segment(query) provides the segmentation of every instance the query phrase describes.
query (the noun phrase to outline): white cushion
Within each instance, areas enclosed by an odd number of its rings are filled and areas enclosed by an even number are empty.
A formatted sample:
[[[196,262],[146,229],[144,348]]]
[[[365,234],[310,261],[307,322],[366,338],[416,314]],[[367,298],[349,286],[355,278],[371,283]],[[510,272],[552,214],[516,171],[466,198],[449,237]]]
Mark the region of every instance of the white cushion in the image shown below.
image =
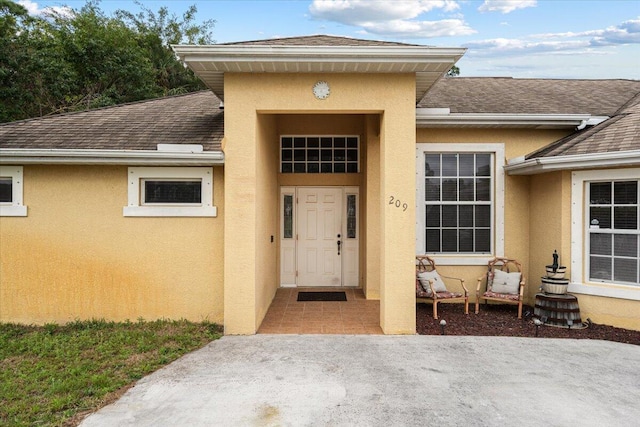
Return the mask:
[[[418,275],[421,285],[427,294],[431,294],[431,289],[429,285],[429,280],[433,280],[433,289],[437,292],[446,292],[447,290],[445,285],[443,281],[437,272],[434,270],[430,272],[420,272]]]
[[[493,292],[507,294],[516,294],[519,292],[519,288],[521,273],[517,272],[507,273],[501,270],[497,269],[494,272],[493,284],[491,289]]]

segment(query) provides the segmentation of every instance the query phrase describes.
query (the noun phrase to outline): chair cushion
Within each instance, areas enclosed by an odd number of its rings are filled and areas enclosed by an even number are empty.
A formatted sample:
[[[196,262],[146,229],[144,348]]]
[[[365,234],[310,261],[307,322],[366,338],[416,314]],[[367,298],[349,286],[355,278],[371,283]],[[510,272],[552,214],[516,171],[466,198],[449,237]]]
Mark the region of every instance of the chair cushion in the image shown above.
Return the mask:
[[[496,298],[514,301],[519,301],[520,294],[506,294],[493,292],[489,291],[490,292],[484,292],[483,297],[490,298]]]
[[[460,293],[451,292],[447,291],[443,291],[445,292],[436,292],[437,299],[443,299],[460,298],[464,296]]]
[[[517,294],[519,289],[519,285],[521,276],[521,272],[517,272],[507,273],[501,270],[497,269],[494,272],[493,282],[489,291],[501,294]]]
[[[431,296],[431,288],[429,285],[429,280],[433,280],[433,288],[435,292],[447,292],[447,289],[443,281],[439,275],[436,270],[428,272],[422,272],[418,273],[418,278],[424,290]]]

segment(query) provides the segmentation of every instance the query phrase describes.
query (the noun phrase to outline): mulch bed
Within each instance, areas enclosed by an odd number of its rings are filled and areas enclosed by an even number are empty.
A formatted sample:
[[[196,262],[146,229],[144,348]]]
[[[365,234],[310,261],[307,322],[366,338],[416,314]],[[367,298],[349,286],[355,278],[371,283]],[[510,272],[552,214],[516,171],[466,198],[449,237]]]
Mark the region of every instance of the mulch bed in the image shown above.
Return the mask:
[[[479,315],[474,314],[474,305],[470,304],[469,309],[470,315],[464,315],[464,306],[460,304],[438,304],[439,320],[433,319],[431,304],[416,304],[417,312],[417,332],[421,335],[438,335],[442,333],[440,322],[443,318],[446,322],[445,335],[492,336],[503,336],[534,337],[536,333],[536,328],[533,322],[533,308],[529,306],[523,306],[523,319],[517,319],[517,307],[513,305],[481,305]],[[631,344],[640,345],[640,331],[636,331],[591,323],[588,328],[580,329],[572,329],[543,325],[538,329],[538,338],[558,338],[591,339],[605,340]]]

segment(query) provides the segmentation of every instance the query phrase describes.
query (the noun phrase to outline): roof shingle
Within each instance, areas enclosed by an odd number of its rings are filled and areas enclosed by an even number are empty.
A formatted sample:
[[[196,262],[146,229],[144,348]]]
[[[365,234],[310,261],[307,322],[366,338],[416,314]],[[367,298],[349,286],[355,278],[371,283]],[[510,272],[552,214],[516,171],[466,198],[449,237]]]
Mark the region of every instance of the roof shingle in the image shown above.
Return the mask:
[[[61,149],[151,150],[156,150],[158,144],[201,144],[205,151],[220,151],[224,128],[223,117],[219,99],[210,91],[199,92],[132,103],[92,110],[31,119],[10,123],[0,124],[0,148]]]
[[[450,108],[451,113],[489,113],[522,114],[587,114],[603,116],[613,116],[619,108],[640,92],[640,81],[630,80],[571,80],[498,78],[476,77],[451,77],[440,79],[418,104],[419,107],[432,108]]]
[[[358,39],[340,36],[318,35],[312,35],[310,36],[292,37],[269,39],[249,41],[222,43],[219,45],[256,46],[260,46],[264,45],[273,46],[349,46],[355,47],[360,46],[424,46],[420,45],[392,42]]]
[[[600,124],[573,134],[525,156],[526,159],[574,155],[640,150],[640,96],[636,96],[634,102],[620,110],[617,114]]]

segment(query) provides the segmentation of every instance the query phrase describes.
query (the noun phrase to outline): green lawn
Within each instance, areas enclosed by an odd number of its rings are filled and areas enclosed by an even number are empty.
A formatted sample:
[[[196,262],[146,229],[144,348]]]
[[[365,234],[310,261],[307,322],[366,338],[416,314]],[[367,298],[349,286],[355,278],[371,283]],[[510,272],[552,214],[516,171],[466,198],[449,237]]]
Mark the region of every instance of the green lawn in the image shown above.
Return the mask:
[[[221,329],[217,324],[180,321],[144,321],[119,323],[94,320],[73,322],[65,325],[30,326],[11,324],[0,324],[0,425],[21,426],[74,424],[79,414],[97,409],[117,396],[119,390],[185,354],[221,337]]]

